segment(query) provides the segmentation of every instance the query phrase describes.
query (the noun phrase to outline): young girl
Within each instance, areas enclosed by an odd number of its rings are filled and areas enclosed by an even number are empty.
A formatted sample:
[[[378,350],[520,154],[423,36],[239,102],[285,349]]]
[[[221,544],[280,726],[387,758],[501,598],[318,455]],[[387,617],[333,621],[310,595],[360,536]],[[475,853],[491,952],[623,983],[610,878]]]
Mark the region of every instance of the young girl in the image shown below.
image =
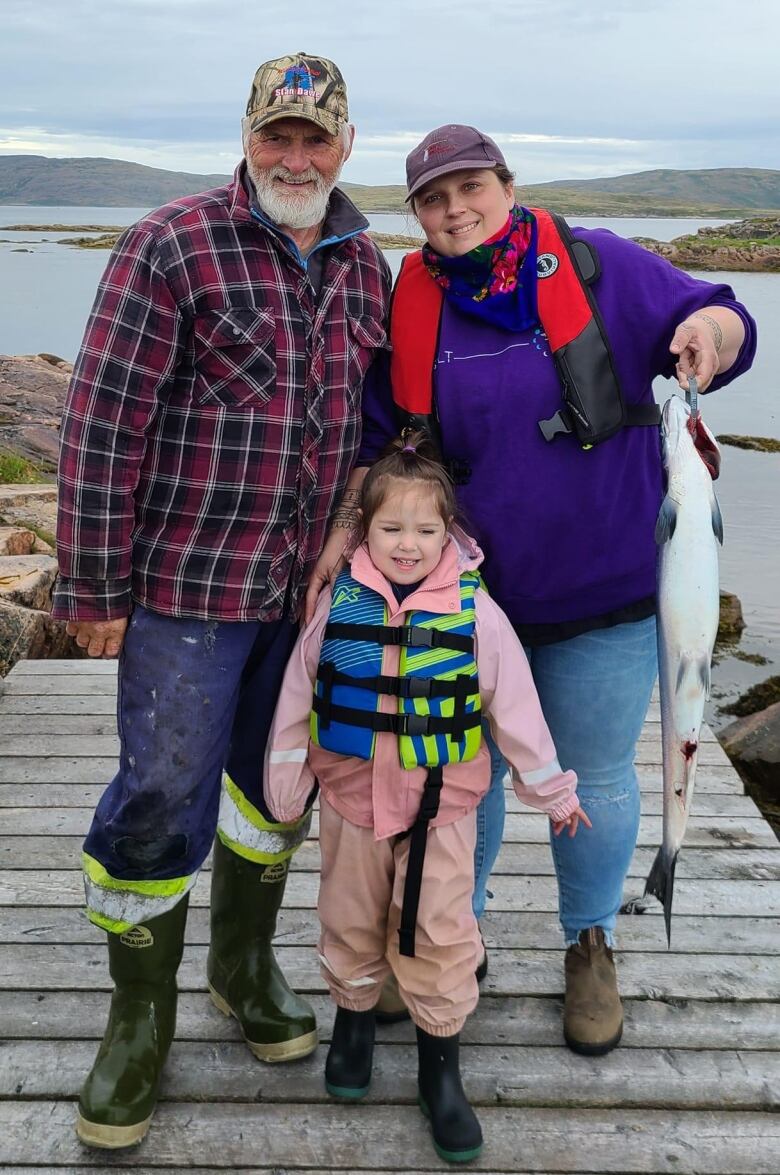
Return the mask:
[[[363,541],[348,566],[320,596],[313,620],[302,632],[288,665],[268,745],[265,769],[266,801],[280,823],[299,819],[319,782],[321,869],[319,958],[337,1012],[326,1067],[326,1088],[337,1097],[360,1098],[369,1090],[374,1038],[374,1006],[391,968],[417,1029],[420,1105],[432,1122],[435,1149],[453,1163],[474,1158],[482,1147],[481,1128],[460,1084],[458,1034],[479,998],[475,971],[481,956],[481,941],[471,905],[477,806],[490,781],[490,758],[480,728],[484,718],[511,769],[518,798],[548,813],[556,832],[588,822],[578,805],[575,774],[560,769],[522,648],[509,623],[481,585],[477,570],[482,556],[475,544],[452,526],[455,507],[452,486],[444,469],[427,455],[424,435],[400,441],[367,473],[362,492]]]

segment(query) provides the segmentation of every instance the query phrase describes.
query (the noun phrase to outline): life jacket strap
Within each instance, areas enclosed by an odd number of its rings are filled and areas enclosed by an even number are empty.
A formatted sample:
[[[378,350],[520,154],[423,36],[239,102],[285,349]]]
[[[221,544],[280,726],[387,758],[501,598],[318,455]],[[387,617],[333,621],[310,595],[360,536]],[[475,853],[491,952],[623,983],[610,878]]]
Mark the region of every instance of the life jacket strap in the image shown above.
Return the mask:
[[[474,653],[474,637],[415,625],[387,626],[352,624],[332,622],[325,625],[324,640],[335,639],[371,642],[386,646],[400,646],[412,648],[445,648],[462,653]]]
[[[399,930],[399,953],[406,957],[415,957],[416,927],[427,842],[428,826],[438,813],[443,779],[442,767],[434,767],[429,769],[417,816],[410,834],[410,843]]]
[[[370,729],[377,732],[408,736],[448,735],[455,740],[455,730],[462,732],[456,738],[461,739],[464,731],[481,725],[482,715],[480,709],[466,714],[447,717],[410,713],[397,714],[383,713],[334,704],[326,699],[315,695],[312,707],[320,720],[320,724],[326,728],[331,721]]]
[[[326,677],[328,683],[365,689],[370,691],[409,699],[428,698],[459,697],[462,689],[458,684],[462,679],[466,686],[465,693],[467,697],[470,689],[474,689],[474,678],[463,673],[451,681],[440,681],[432,678],[410,677],[396,677],[388,675],[378,675],[370,677],[358,677],[335,670],[332,662],[321,662],[318,671],[318,676],[326,689]]]
[[[543,436],[546,441],[551,441],[558,435],[576,434],[576,427],[573,414],[570,406],[566,405],[555,413],[551,418],[538,421]],[[623,423],[627,426],[659,426],[661,419],[661,407],[656,403],[650,404],[624,404],[623,415]]]

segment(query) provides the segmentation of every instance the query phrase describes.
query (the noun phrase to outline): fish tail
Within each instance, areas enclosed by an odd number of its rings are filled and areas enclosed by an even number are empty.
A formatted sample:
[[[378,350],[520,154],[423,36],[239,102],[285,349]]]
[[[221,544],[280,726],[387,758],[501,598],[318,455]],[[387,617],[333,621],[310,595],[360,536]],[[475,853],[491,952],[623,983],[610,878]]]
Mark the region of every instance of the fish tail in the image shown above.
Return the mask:
[[[671,946],[671,922],[675,872],[678,853],[669,854],[662,846],[657,853],[646,882],[644,893],[654,895],[663,905],[668,946]]]

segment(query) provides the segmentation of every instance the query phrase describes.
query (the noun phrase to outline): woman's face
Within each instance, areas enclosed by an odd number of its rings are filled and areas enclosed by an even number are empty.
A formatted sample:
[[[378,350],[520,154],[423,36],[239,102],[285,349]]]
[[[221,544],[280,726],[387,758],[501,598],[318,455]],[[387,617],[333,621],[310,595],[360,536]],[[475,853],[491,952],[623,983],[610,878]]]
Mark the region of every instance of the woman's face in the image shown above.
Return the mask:
[[[503,185],[492,168],[451,172],[431,181],[414,196],[414,210],[432,249],[442,256],[457,257],[466,253],[494,235],[502,228],[514,203],[513,185]]]

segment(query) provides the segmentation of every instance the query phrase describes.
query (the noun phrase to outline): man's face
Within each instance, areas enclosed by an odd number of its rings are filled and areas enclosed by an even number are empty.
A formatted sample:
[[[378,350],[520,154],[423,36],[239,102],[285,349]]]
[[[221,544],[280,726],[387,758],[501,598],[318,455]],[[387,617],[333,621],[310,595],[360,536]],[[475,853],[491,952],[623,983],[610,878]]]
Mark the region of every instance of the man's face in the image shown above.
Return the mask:
[[[312,227],[324,220],[329,196],[338,179],[343,164],[351,151],[351,139],[347,148],[340,137],[330,135],[314,123],[302,118],[279,118],[247,136],[246,155],[248,172],[256,189],[259,206],[274,222],[282,226],[296,229]]]

